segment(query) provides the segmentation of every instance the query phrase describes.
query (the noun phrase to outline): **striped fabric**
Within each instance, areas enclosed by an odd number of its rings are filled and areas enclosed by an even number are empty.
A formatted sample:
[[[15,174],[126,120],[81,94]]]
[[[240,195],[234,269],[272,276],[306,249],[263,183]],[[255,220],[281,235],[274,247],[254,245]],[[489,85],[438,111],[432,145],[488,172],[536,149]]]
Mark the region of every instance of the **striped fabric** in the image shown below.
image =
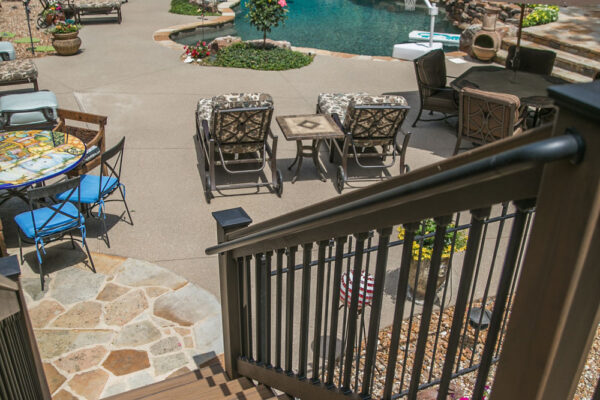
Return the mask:
[[[374,277],[370,273],[367,277],[366,271],[363,270],[361,274],[359,295],[358,306],[360,310],[365,305],[370,306],[373,298],[374,284]],[[350,305],[352,293],[353,272],[351,272],[342,274],[340,290],[340,301],[345,302]]]

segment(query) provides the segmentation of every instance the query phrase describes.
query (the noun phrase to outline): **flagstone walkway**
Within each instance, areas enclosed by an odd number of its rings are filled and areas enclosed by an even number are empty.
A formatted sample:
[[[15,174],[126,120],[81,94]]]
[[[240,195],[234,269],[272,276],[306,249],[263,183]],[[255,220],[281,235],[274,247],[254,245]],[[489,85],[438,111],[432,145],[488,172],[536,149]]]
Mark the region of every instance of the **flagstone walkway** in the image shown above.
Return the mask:
[[[192,370],[208,359],[222,352],[220,305],[214,296],[177,275],[157,265],[135,259],[93,254],[97,271],[96,275],[82,262],[50,274],[46,282],[48,288],[44,293],[40,289],[40,282],[37,276],[24,274],[22,281],[33,326],[49,384],[54,399],[97,399],[163,380]]]

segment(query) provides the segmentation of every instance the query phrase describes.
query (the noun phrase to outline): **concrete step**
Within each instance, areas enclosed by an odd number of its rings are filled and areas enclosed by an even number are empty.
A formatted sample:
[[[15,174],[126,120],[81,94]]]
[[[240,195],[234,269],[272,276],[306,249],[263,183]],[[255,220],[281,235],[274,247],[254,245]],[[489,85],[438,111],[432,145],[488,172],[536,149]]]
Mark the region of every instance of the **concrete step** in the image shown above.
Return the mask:
[[[561,68],[565,70],[570,71],[592,78],[600,69],[600,55],[597,59],[592,59],[562,50],[553,48],[534,42],[527,40],[521,40],[521,47],[528,47],[543,50],[550,50],[556,53],[555,67]],[[512,45],[516,45],[517,39],[513,37],[505,38],[502,43],[502,48],[507,49]]]
[[[548,35],[542,35],[534,32],[530,32],[525,28],[522,33],[522,39],[524,39],[545,46],[554,50],[559,50],[590,59],[600,59],[600,51],[580,45],[562,42],[552,38],[548,37]]]
[[[552,76],[560,78],[573,83],[582,83],[589,82],[592,80],[590,77],[571,71],[555,66],[552,72]],[[507,50],[501,48],[497,53],[494,61],[500,64],[504,65],[506,61],[507,55]]]

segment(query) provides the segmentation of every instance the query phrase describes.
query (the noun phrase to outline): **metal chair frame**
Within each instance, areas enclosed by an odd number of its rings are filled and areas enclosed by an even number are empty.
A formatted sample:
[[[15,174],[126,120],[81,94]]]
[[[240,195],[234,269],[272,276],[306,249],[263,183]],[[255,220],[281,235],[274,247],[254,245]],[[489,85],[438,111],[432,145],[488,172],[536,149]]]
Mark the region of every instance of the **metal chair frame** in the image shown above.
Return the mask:
[[[385,171],[396,163],[396,156],[400,155],[400,174],[407,172],[409,168],[405,161],[406,151],[411,134],[410,132],[404,132],[401,128],[410,108],[409,106],[399,105],[355,105],[354,108],[360,112],[368,112],[371,110],[382,110],[386,109],[399,110],[405,110],[400,122],[398,124],[398,129],[394,130],[393,135],[385,137],[375,137],[371,136],[355,138],[351,131],[347,130],[339,117],[338,113],[331,114],[333,119],[345,135],[343,140],[332,140],[328,142],[330,153],[330,162],[334,163],[336,154],[341,160],[336,173],[336,188],[340,194],[346,182],[355,181],[378,181],[386,177],[374,178],[350,177],[348,173],[348,159],[353,158],[359,167],[367,169],[380,169]],[[382,152],[360,152],[358,148],[364,149],[366,147],[355,143],[355,140],[371,140],[384,141],[389,140],[389,144],[379,144],[370,147],[382,146]],[[360,162],[361,159],[378,158],[384,162],[388,156],[392,157],[391,163],[380,165],[367,165]],[[396,140],[398,132],[402,132],[404,136],[402,146],[399,146]],[[317,104],[317,114],[323,112]],[[389,146],[393,148],[389,152]]]
[[[34,229],[34,236],[33,240],[25,236],[22,231],[18,228],[18,239],[21,263],[24,262],[22,243],[35,244],[36,250],[42,290],[44,290],[44,279],[43,268],[41,260],[40,250],[45,254],[44,244],[61,239],[67,233],[69,233],[73,248],[75,248],[75,240],[71,231],[80,229],[79,221],[81,216],[80,197],[79,191],[77,191],[77,201],[72,197],[80,182],[80,178],[77,177],[58,182],[54,184],[42,187],[28,189],[26,193],[29,207],[32,217],[32,221]],[[38,227],[33,217],[33,213],[42,203],[46,203],[49,207],[55,205],[59,205],[45,223]],[[70,219],[61,225],[67,227],[75,221],[79,224],[64,230],[58,232],[43,232],[49,223],[59,214],[69,218]],[[63,207],[69,202],[77,206],[78,216],[73,216],[63,211]],[[91,266],[92,272],[96,272],[92,257],[88,246],[83,235],[81,241],[85,247]],[[56,201],[55,196],[59,194],[68,191],[67,199],[63,201]],[[53,226],[51,231],[57,230],[61,226]],[[37,237],[41,238],[41,241],[36,240]]]
[[[233,153],[233,159],[226,159],[221,146],[232,144],[233,143],[223,143],[211,130],[207,120],[202,120],[201,127],[196,117],[196,132],[195,139],[198,147],[198,153],[203,159],[198,161],[203,165],[204,173],[203,185],[207,204],[213,197],[212,192],[227,189],[243,188],[268,186],[272,187],[277,195],[281,197],[283,186],[283,180],[281,172],[277,169],[276,156],[278,137],[274,135],[269,127],[272,116],[272,107],[249,107],[215,110],[213,117],[220,121],[219,114],[232,113],[263,113],[261,128],[267,130],[262,141],[250,142],[241,142],[246,145],[256,144],[263,146],[260,150],[247,153]],[[216,185],[216,167],[221,166],[228,174],[235,174],[256,173],[262,171],[269,160],[271,172],[271,182],[228,184]],[[261,165],[257,168],[235,170],[227,167],[231,165],[256,164]],[[272,146],[267,142],[268,137],[272,139]],[[250,158],[239,158],[240,155],[250,156]]]

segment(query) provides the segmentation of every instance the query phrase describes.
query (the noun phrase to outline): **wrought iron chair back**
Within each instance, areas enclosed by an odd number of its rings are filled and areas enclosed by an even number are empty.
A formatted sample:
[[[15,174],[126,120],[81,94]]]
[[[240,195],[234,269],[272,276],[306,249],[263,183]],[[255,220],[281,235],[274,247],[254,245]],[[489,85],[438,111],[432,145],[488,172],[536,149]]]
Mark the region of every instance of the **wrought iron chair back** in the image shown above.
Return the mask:
[[[525,47],[520,47],[518,53],[515,45],[509,46],[506,62],[506,68],[521,71],[544,75],[551,75],[556,57],[556,53],[549,50],[544,50]]]
[[[79,203],[80,199],[80,195],[77,189],[81,179],[77,177],[43,187],[29,189],[27,192],[28,201],[35,233],[35,237],[40,237],[51,236],[58,232],[63,233],[61,229],[67,227],[73,227],[73,224],[79,222],[80,216],[80,207]],[[43,203],[50,207],[53,211],[50,217],[41,225],[37,226],[33,213]],[[73,215],[64,211],[64,206],[70,202],[75,205],[78,211],[78,215]],[[68,192],[68,194],[65,200],[54,200],[57,194]],[[59,216],[63,216],[67,218],[58,225],[53,221]]]
[[[103,178],[99,180],[99,193],[106,196],[114,191],[121,185],[120,178],[121,174],[124,149],[125,137],[123,137],[118,144],[103,153],[100,157],[101,171]],[[111,185],[113,181],[111,178],[117,179],[117,185]]]
[[[251,153],[264,148],[265,143],[272,118],[273,110],[273,106],[263,106],[261,107],[235,108],[229,109],[215,109],[213,116],[213,124],[212,131],[220,151],[227,153]]]
[[[352,142],[355,146],[370,147],[377,145],[390,145],[395,142],[396,136],[407,114],[410,107],[406,105],[383,104],[377,105],[357,105],[351,102],[348,108],[344,123],[345,131],[350,134]]]

